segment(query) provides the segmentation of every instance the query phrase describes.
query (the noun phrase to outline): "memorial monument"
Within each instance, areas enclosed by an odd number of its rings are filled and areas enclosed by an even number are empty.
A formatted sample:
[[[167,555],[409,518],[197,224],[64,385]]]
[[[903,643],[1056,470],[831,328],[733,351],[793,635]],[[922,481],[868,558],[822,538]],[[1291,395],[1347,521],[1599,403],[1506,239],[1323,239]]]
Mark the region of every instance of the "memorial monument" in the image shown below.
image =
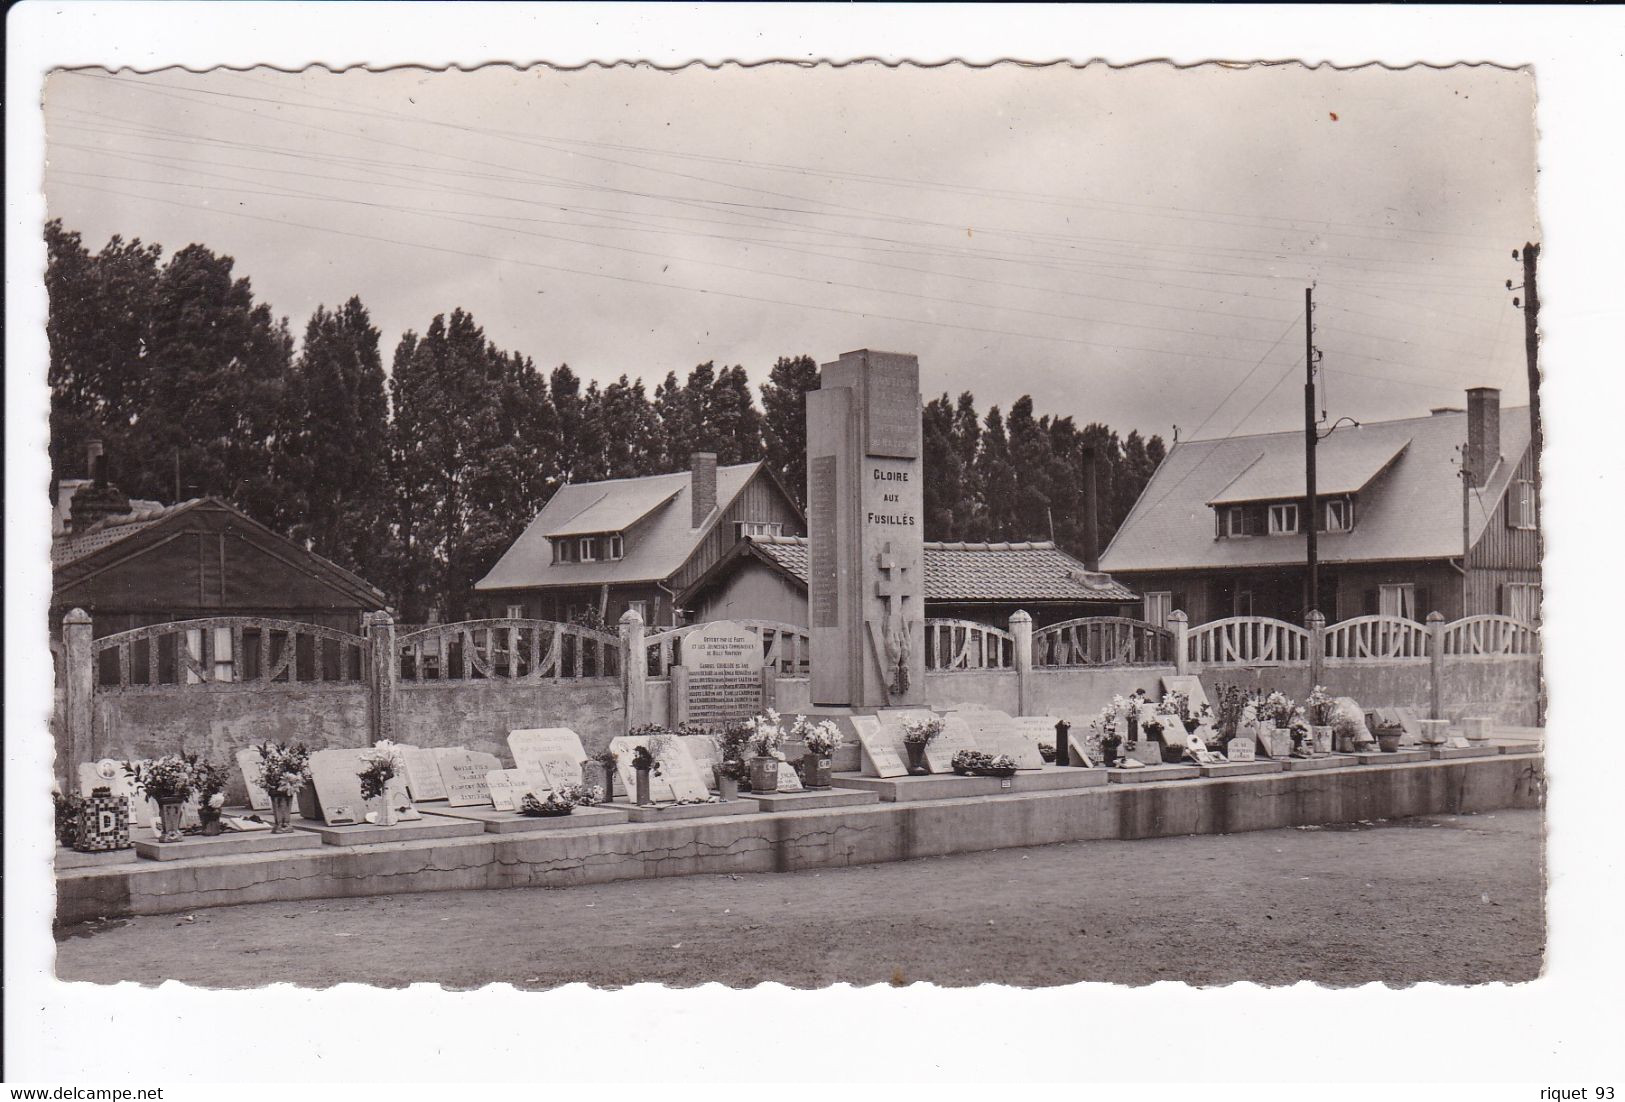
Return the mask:
[[[823,707],[878,708],[917,705],[924,702],[923,503],[921,421],[918,360],[911,355],[859,350],[821,367],[819,389],[806,395],[808,456],[809,596],[812,704]]]

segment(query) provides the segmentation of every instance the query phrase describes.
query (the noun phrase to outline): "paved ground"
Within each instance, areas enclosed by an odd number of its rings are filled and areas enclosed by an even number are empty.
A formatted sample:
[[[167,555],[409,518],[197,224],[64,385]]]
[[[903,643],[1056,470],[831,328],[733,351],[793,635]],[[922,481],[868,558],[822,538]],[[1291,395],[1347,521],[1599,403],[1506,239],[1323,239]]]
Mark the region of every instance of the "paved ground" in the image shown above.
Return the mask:
[[[612,985],[651,981],[687,986],[713,979],[737,987],[773,980],[806,987],[836,982],[1051,985],[1087,980],[1290,983],[1305,978],[1329,984],[1524,981],[1539,974],[1544,944],[1542,815],[1534,810],[1345,826],[1127,842],[1076,843],[818,872],[687,877],[552,890],[477,891],[243,906],[78,925],[58,931],[58,975],[64,979],[161,981],[170,978],[206,986],[250,986],[283,980],[318,987],[348,980],[390,986],[425,980],[460,988],[501,981],[538,989],[575,981]]]

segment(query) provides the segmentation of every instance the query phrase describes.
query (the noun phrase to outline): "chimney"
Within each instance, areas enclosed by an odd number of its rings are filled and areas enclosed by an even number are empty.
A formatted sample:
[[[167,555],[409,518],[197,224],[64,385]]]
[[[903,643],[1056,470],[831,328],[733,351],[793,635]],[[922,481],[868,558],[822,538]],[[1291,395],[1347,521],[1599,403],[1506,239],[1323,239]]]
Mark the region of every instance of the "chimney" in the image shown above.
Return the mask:
[[[1091,572],[1099,570],[1098,499],[1096,450],[1092,447],[1085,447],[1082,452],[1083,472],[1083,531],[1082,535],[1085,567]]]
[[[717,503],[717,455],[713,452],[697,452],[691,454],[691,484],[692,528],[699,529],[715,510]]]
[[[1467,420],[1468,424],[1467,445],[1465,455],[1471,486],[1480,489],[1486,484],[1500,459],[1500,427],[1499,388],[1480,387],[1467,390],[1468,403]]]
[[[126,515],[132,510],[127,496],[115,486],[108,484],[107,461],[101,440],[95,439],[87,444],[87,463],[92,480],[88,485],[83,483],[75,490],[69,503],[69,529],[74,532],[82,532],[107,517]]]

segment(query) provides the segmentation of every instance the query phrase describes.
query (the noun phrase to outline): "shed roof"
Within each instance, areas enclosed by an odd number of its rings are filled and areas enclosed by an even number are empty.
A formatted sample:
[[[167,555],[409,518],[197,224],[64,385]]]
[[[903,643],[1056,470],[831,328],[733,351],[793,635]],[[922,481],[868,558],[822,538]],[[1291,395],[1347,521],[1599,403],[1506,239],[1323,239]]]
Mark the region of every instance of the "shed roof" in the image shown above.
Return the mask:
[[[665,581],[688,560],[724,511],[765,465],[758,462],[717,467],[717,507],[700,527],[692,526],[690,502],[692,473],[688,471],[620,480],[572,484],[561,487],[475,588],[482,591]],[[636,529],[626,540],[624,558],[614,561],[554,563],[550,539],[554,537]]]
[[[1102,556],[1102,568],[1112,572],[1286,566],[1302,562],[1306,553],[1306,534],[1217,539],[1212,503],[1226,501],[1252,468],[1267,460],[1271,469],[1298,466],[1296,486],[1282,490],[1282,499],[1302,492],[1303,433],[1292,432],[1180,442],[1172,447]],[[1456,472],[1467,431],[1467,414],[1453,411],[1420,417],[1341,428],[1320,447],[1342,438],[1335,453],[1348,457],[1336,479],[1346,485],[1387,456],[1387,461],[1359,489],[1355,528],[1347,533],[1319,533],[1318,552],[1323,563],[1451,558],[1462,554],[1462,488]],[[1501,461],[1470,502],[1470,533],[1474,541],[1482,533],[1531,441],[1528,407],[1503,407],[1500,412]],[[1257,485],[1272,485],[1260,474]]]

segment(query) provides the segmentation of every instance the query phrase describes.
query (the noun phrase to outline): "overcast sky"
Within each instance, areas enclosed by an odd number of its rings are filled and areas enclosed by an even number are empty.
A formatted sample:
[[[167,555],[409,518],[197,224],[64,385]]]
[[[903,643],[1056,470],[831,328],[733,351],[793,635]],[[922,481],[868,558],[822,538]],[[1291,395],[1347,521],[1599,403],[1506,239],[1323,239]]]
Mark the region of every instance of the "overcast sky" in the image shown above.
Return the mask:
[[[972,390],[982,408],[1031,392],[1040,411],[1186,438],[1301,427],[1304,287],[1313,281],[1328,415],[1373,420],[1463,404],[1465,387],[1500,386],[1509,405],[1526,401],[1521,317],[1504,282],[1521,274],[1510,250],[1538,234],[1534,223],[1535,133],[1533,76],[1494,68],[1308,71],[1300,67],[1107,69],[806,68],[429,72],[57,73],[47,85],[48,208],[96,250],[115,232],[176,249],[197,241],[227,255],[298,336],[313,308],[360,295],[381,331],[386,363],[400,334],[458,306],[471,310],[495,344],[600,380],[642,375],[649,385],[704,360],[743,364],[758,383],[778,356],[808,353],[823,363],[861,346],[919,355],[926,394]]]

